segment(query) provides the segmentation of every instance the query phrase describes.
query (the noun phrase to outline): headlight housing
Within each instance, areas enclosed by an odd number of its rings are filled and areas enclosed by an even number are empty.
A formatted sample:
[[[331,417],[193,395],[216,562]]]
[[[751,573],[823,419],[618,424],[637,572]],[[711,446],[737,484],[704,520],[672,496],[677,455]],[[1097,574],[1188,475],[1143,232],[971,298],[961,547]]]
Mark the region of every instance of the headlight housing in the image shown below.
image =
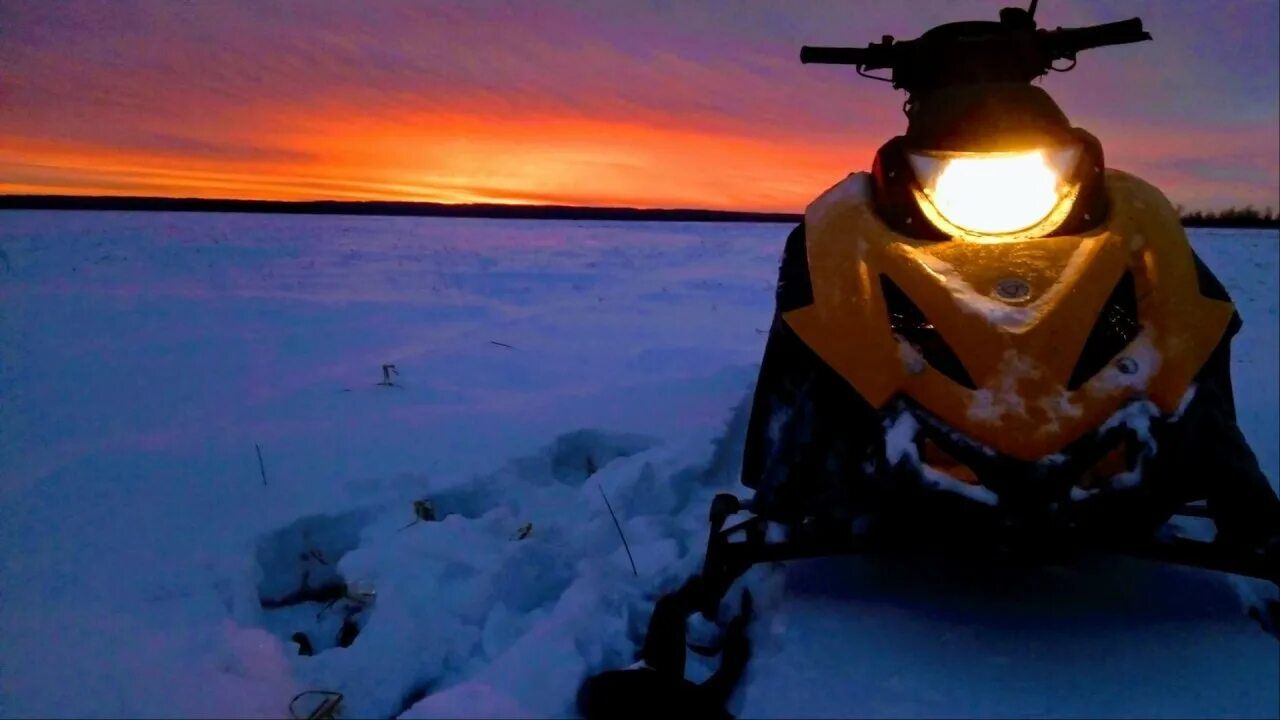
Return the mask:
[[[996,241],[1044,236],[1059,228],[1069,214],[1081,187],[1073,179],[1081,148],[1074,146],[1014,152],[912,152],[907,156],[916,181],[913,194],[924,216],[940,230],[950,235],[978,240]]]

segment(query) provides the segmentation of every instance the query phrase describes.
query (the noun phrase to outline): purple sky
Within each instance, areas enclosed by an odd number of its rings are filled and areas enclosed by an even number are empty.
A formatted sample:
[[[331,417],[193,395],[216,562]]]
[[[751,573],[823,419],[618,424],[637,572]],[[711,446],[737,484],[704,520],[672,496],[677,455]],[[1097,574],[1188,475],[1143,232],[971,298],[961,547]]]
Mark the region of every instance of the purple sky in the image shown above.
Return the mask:
[[[876,146],[903,129],[902,93],[857,77],[850,68],[799,65],[799,45],[865,44],[887,34],[907,39],[942,21],[994,18],[1002,1],[913,2],[854,0],[757,2],[492,0],[389,2],[140,2],[0,0],[0,192],[100,193],[258,197],[369,197],[794,210],[849,171],[865,169]],[[1102,139],[1111,166],[1140,173],[1186,206],[1280,205],[1280,1],[1153,0],[1149,2],[1041,0],[1041,26],[1073,26],[1141,16],[1156,42],[1087,52],[1073,73],[1049,75],[1044,84],[1072,119]]]

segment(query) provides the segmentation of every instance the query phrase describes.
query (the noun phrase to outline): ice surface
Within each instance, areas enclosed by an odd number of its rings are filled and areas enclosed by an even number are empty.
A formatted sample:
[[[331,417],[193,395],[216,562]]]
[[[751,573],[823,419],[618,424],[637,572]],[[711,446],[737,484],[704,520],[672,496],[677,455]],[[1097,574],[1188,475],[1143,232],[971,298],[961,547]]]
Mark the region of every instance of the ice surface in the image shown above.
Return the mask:
[[[585,673],[631,664],[654,597],[678,585],[700,560],[710,497],[734,488],[748,396],[770,321],[774,278],[786,226],[6,211],[0,214],[0,488],[0,628],[0,716],[284,716],[291,696],[310,687],[343,691],[349,716],[459,717],[564,716]],[[756,589],[755,657],[731,709],[746,716],[1275,716],[1277,645],[1242,616],[1229,581],[1212,574],[1113,559],[1030,573],[982,565],[937,567],[836,559],[754,570],[744,581]],[[1277,477],[1277,234],[1193,230],[1196,247],[1236,298],[1246,323],[1233,358],[1241,423],[1273,483]],[[332,636],[334,619],[302,604],[268,611],[260,601],[302,586],[303,573],[311,586],[338,583],[377,591],[349,648],[318,642],[315,657],[300,657],[287,637],[292,627]],[[636,577],[599,491],[607,493],[635,557]],[[438,521],[414,523],[413,502],[431,499]],[[399,368],[398,387],[376,386],[388,361]],[[253,444],[262,446],[267,482],[260,476]],[[695,657],[691,675],[709,670]]]

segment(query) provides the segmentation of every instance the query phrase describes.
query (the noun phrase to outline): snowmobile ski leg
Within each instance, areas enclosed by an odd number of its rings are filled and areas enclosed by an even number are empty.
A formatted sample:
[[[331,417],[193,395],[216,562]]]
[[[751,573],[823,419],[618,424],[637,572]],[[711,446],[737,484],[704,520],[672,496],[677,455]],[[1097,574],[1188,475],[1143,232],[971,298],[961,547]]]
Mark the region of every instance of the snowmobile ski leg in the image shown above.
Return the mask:
[[[718,612],[719,604],[734,581],[748,570],[751,564],[744,564],[732,557],[724,527],[728,519],[742,509],[742,502],[732,494],[723,493],[715,495],[709,514],[709,534],[701,578],[701,595],[698,609],[705,618],[714,620]]]
[[[712,675],[702,685],[711,700],[719,707],[725,706],[742,677],[749,659],[750,649],[747,630],[753,615],[753,600],[749,592],[744,590],[740,612],[727,626],[720,649],[720,665]]]
[[[641,650],[639,663],[626,669],[606,671],[587,678],[579,689],[578,700],[579,712],[588,719],[626,717],[675,717],[680,715],[713,718],[732,718],[725,707],[744,672],[751,651],[746,631],[751,618],[752,601],[749,592],[743,591],[742,610],[726,627],[720,649],[721,662],[715,672],[700,685],[685,678],[685,658],[687,638],[687,619],[698,611],[703,600],[704,586],[702,576],[694,574],[677,590],[662,596],[655,605]]]

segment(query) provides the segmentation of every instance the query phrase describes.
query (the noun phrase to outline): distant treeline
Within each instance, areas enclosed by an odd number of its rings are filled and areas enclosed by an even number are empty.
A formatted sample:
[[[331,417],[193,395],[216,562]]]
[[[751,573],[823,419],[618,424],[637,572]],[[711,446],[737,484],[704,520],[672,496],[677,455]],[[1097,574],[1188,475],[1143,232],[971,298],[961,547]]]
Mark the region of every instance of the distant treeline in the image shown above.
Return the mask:
[[[266,213],[330,215],[416,216],[518,219],[660,221],[711,222],[766,222],[795,223],[801,215],[788,213],[766,213],[689,209],[639,209],[635,208],[492,204],[447,204],[422,202],[372,201],[280,201],[98,196],[0,195],[0,209],[94,210],[135,211]]]
[[[1272,208],[1268,207],[1261,211],[1250,204],[1242,208],[1233,207],[1223,210],[1206,212],[1202,211],[1182,212],[1182,221],[1185,226],[1194,227],[1264,228],[1280,228],[1280,215],[1275,214]]]
[[[338,215],[419,216],[526,219],[796,223],[803,217],[797,213],[770,213],[691,209],[639,209],[635,208],[489,204],[447,204],[420,202],[374,201],[282,201],[100,196],[0,195],[0,209],[97,210],[123,211],[219,212]],[[1269,207],[1262,211],[1251,206],[1207,212],[1203,211],[1186,212],[1179,206],[1183,225],[1197,227],[1258,228],[1280,228],[1280,217]]]

